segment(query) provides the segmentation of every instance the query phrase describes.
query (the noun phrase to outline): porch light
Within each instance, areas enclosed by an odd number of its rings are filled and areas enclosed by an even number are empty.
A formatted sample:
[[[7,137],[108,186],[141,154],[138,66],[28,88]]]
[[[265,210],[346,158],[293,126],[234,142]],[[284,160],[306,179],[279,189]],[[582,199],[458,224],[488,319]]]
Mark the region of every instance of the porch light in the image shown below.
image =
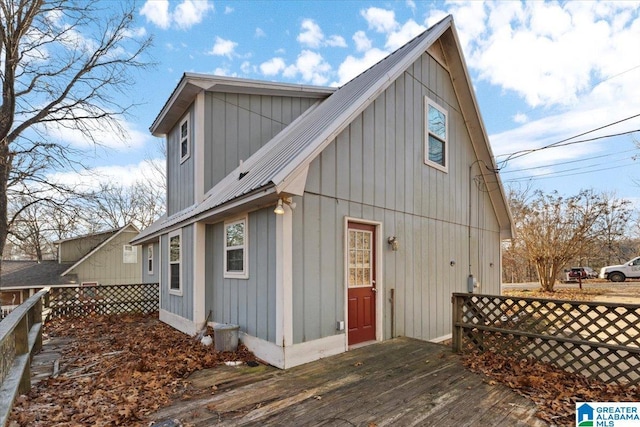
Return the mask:
[[[277,205],[275,209],[274,208],[274,213],[278,215],[283,215],[285,212],[283,208],[283,203],[282,199],[278,199]]]
[[[274,209],[274,213],[278,215],[283,215],[285,212],[283,208],[283,204],[287,204],[291,209],[295,209],[296,205],[296,204],[291,197],[287,197],[285,198],[280,198],[278,201],[276,208]]]

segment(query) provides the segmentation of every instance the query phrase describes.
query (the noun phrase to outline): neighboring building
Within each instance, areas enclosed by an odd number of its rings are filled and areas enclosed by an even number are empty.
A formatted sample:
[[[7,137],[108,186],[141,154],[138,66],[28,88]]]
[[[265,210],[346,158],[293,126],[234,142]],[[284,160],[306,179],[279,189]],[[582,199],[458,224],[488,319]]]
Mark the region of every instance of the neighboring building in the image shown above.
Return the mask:
[[[139,234],[131,243],[143,245],[143,260],[152,251],[153,274],[160,280],[160,319],[186,333],[195,334],[210,313],[213,323],[239,324],[242,341],[260,358],[282,369],[348,350],[351,345],[400,335],[435,341],[451,336],[451,292],[466,292],[468,283],[477,283],[479,292],[500,294],[501,240],[512,236],[510,215],[451,17],[447,17],[339,89],[191,74],[185,74],[152,125],[151,133],[167,138],[167,215]]]
[[[77,279],[73,273],[64,277],[60,275],[66,270],[67,266],[59,264],[57,261],[24,261],[4,260],[2,261],[0,280],[0,305],[2,309],[9,310],[22,303],[30,296],[34,294],[39,290],[45,287],[54,286],[71,285],[76,283]]]
[[[60,275],[65,277],[70,275],[76,277],[76,284],[98,284],[103,285],[126,284],[135,284],[142,283],[142,255],[139,247],[130,244],[130,240],[138,234],[139,230],[134,226],[130,224],[121,228],[75,237],[54,242],[58,247],[58,262],[67,267]]]

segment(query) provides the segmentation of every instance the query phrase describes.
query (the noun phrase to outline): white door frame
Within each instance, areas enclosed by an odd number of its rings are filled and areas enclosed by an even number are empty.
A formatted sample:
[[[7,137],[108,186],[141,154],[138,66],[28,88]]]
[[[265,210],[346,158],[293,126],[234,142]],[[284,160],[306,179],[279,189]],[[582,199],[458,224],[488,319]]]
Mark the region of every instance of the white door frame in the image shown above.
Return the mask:
[[[348,243],[348,223],[353,222],[375,226],[376,238],[376,255],[375,259],[376,265],[376,341],[382,341],[384,338],[383,330],[384,324],[384,314],[385,288],[383,272],[383,259],[382,255],[383,251],[383,223],[379,221],[369,220],[355,217],[345,216],[343,223],[343,250],[344,254],[343,261],[344,316],[345,322],[345,348],[349,348],[348,339],[348,271],[346,266],[348,265],[348,255],[347,251]]]

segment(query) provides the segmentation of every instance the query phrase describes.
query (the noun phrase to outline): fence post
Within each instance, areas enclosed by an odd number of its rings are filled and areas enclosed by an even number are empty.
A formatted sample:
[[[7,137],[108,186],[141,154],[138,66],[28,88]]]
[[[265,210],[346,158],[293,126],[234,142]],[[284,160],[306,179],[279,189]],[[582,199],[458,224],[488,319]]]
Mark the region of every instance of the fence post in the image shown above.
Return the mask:
[[[462,327],[457,325],[458,323],[462,322],[462,311],[463,297],[453,293],[452,298],[452,350],[457,353],[461,351],[462,339]]]

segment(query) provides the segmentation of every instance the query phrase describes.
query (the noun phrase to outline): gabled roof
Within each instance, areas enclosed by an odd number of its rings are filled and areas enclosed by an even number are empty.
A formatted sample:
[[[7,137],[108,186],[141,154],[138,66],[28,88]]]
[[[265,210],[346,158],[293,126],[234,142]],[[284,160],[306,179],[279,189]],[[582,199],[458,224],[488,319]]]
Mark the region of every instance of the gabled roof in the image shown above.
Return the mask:
[[[448,16],[337,90],[324,100],[315,104],[211,189],[200,204],[155,224],[152,231],[143,231],[133,242],[139,243],[156,236],[165,230],[201,220],[223,215],[240,204],[260,199],[275,200],[278,194],[301,194],[299,182],[304,183],[309,165],[336,136],[341,132],[407,69],[414,62],[439,39],[451,73],[455,91],[459,99],[477,157],[489,167],[495,169],[494,161],[462,54],[452,17]],[[504,237],[510,237],[512,233],[510,215],[500,180],[496,179],[500,189],[489,193]],[[488,174],[482,167],[481,173]]]
[[[84,262],[110,242],[116,239],[120,235],[127,232],[132,233],[137,233],[141,232],[132,224],[128,224],[118,230],[96,247],[79,260],[70,266],[63,272],[62,271],[61,276],[65,276],[71,271]],[[87,235],[86,237],[91,235]]]
[[[53,286],[73,283],[77,281],[76,275],[69,275],[65,278],[60,275],[68,266],[68,264],[60,264],[56,261],[20,261],[2,260],[2,265],[0,281],[0,289],[11,288],[27,288]]]

